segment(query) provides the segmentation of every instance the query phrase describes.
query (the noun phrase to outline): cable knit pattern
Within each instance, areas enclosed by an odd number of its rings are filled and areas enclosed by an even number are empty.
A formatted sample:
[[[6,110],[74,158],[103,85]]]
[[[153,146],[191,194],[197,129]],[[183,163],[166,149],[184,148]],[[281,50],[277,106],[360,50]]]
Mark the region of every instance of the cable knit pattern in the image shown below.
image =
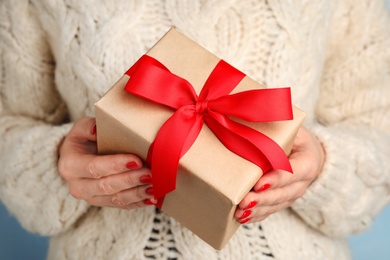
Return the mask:
[[[0,198],[26,229],[45,235],[52,235],[48,259],[202,259],[206,256],[210,259],[350,259],[346,236],[367,230],[375,217],[390,200],[390,97],[390,20],[384,1],[326,0],[311,1],[301,0],[147,0],[86,1],[70,0],[3,0],[0,4],[0,138]],[[292,86],[293,102],[307,112],[307,119],[305,123],[321,140],[327,152],[327,159],[322,173],[302,197],[288,209],[274,214],[259,224],[243,225],[222,251],[216,251],[168,216],[152,207],[128,211],[108,208],[91,207],[69,195],[66,185],[57,172],[57,146],[69,130],[73,121],[85,115],[94,116],[93,105],[123,73],[167,31],[171,25],[258,81],[270,87]]]

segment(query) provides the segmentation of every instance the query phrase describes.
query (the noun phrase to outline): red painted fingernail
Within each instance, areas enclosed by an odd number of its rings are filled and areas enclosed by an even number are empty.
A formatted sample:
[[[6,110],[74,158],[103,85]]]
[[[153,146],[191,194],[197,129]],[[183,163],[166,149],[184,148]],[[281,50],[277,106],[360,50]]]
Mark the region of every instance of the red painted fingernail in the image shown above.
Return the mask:
[[[139,180],[141,183],[146,184],[151,184],[152,182],[152,177],[149,175],[144,175],[140,177]]]
[[[157,202],[155,200],[149,199],[145,199],[144,202],[145,204],[150,205],[155,205]]]
[[[269,189],[271,185],[267,183],[263,185],[260,189],[256,190],[256,192],[261,192]]]
[[[94,124],[91,129],[90,131],[92,135],[95,135],[96,133],[96,124]]]
[[[247,224],[245,223],[249,222],[250,218],[246,218],[248,219],[240,220],[239,223],[242,224]]]
[[[251,210],[245,210],[242,215],[239,219],[240,220],[242,220],[248,218],[251,214],[252,213]]]
[[[256,206],[257,204],[257,202],[255,201],[251,201],[248,205],[248,206],[243,209],[246,210],[247,210],[252,208]]]
[[[146,189],[145,192],[146,194],[150,195],[154,195],[154,191],[153,187],[150,187]]]
[[[140,168],[140,166],[134,161],[130,161],[132,162],[128,162],[126,165],[126,168],[131,169],[129,170],[136,169]]]

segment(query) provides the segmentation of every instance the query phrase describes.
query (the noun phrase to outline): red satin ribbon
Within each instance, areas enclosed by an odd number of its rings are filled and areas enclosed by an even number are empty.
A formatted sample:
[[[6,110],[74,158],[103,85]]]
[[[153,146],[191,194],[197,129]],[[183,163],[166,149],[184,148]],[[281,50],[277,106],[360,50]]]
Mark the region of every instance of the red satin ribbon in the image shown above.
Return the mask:
[[[246,75],[222,60],[217,64],[204,85],[198,97],[192,85],[186,80],[172,73],[161,63],[151,57],[144,54],[126,73],[130,78],[124,89],[132,94],[148,100],[171,108],[176,112],[163,124],[149,150],[149,156],[152,173],[153,185],[156,199],[160,199],[159,205],[161,206],[163,197],[176,188],[176,177],[180,158],[186,153],[196,139],[204,123],[208,126],[225,146],[231,151],[261,167],[264,173],[273,168],[293,172],[286,155],[280,146],[263,134],[249,127],[231,120],[229,116],[236,117],[251,122],[266,122],[284,120],[289,120],[293,119],[290,88],[248,90],[235,94],[228,95]]]

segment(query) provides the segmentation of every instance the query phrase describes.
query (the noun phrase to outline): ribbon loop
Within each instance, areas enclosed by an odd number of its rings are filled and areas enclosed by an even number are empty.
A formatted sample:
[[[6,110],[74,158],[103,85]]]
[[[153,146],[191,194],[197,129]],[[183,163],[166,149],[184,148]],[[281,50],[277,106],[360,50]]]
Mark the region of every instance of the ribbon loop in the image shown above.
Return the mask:
[[[156,103],[170,107],[175,110],[172,116],[162,125],[153,143],[149,148],[148,159],[151,165],[153,185],[155,192],[155,198],[159,199],[160,206],[165,195],[175,189],[179,161],[195,141],[205,122],[226,148],[261,167],[265,172],[271,169],[280,169],[292,172],[288,159],[281,147],[268,137],[247,126],[231,120],[228,116],[233,116],[248,121],[266,122],[270,121],[289,120],[293,119],[290,89],[286,88],[251,90],[229,95],[246,75],[222,60],[216,66],[209,76],[198,98],[193,87],[188,81],[173,74],[162,64],[151,56],[143,55],[126,73],[131,77],[124,88],[128,92]]]

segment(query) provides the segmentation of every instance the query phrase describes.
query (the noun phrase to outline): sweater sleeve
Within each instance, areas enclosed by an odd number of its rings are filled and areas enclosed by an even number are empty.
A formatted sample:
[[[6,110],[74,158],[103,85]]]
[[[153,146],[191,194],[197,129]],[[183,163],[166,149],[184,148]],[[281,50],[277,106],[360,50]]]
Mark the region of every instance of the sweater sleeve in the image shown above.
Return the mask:
[[[78,201],[70,196],[65,183],[57,172],[57,147],[61,141],[70,129],[71,124],[65,123],[67,116],[66,106],[55,87],[54,73],[55,65],[46,36],[39,24],[31,1],[1,1],[0,6],[0,133],[0,199],[26,229],[45,235],[52,235],[63,231],[75,222],[87,209],[86,203]]]
[[[390,26],[389,15],[383,2],[377,1],[361,1],[367,3],[339,7],[334,19],[334,26],[338,29],[333,31],[329,43],[328,57],[326,61],[316,115],[319,123],[310,127],[322,142],[326,151],[326,160],[322,173],[311,185],[302,198],[293,203],[292,209],[311,226],[330,236],[344,237],[367,230],[375,218],[390,200],[390,62]]]

